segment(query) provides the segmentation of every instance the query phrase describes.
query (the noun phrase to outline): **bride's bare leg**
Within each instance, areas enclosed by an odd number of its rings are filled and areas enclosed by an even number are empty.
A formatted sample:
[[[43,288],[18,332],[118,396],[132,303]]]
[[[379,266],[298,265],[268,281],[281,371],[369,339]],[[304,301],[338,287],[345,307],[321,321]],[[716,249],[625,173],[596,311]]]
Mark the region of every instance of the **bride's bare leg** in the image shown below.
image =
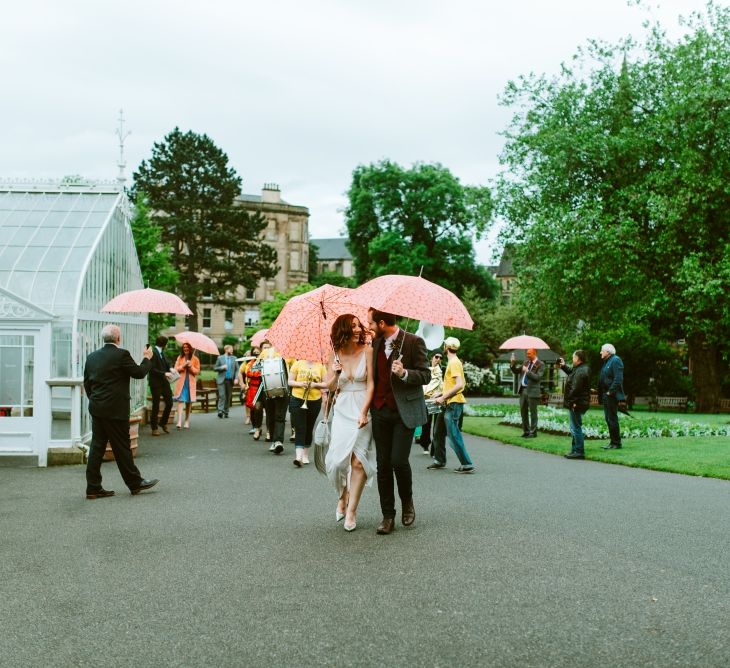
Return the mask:
[[[351,461],[350,493],[349,502],[347,507],[346,520],[349,525],[355,522],[357,509],[364,487],[366,480],[366,475],[362,464],[355,454],[351,454]]]
[[[345,514],[347,510],[348,502],[348,497],[349,491],[347,487],[345,487],[338,501],[337,508],[337,513]]]

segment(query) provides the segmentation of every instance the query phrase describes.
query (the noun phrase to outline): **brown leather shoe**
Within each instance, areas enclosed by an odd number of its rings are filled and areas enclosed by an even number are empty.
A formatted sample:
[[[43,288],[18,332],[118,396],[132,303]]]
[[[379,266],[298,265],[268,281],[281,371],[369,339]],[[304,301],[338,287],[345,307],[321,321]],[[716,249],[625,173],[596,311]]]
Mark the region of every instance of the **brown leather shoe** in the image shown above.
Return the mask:
[[[154,429],[151,431],[151,435],[154,436],[160,436],[160,432],[158,429]]]
[[[164,425],[163,424],[160,428],[164,433],[168,434],[170,433],[168,427]]]
[[[394,529],[394,518],[383,518],[381,522],[376,529],[376,533],[382,535],[386,535],[392,533]]]
[[[408,526],[412,525],[415,520],[415,509],[412,498],[409,500],[403,502],[402,507],[402,523],[404,526]]]
[[[110,497],[115,495],[115,492],[112,490],[106,490],[102,488],[96,491],[88,492],[86,494],[86,498],[92,500],[100,498],[105,498]]]

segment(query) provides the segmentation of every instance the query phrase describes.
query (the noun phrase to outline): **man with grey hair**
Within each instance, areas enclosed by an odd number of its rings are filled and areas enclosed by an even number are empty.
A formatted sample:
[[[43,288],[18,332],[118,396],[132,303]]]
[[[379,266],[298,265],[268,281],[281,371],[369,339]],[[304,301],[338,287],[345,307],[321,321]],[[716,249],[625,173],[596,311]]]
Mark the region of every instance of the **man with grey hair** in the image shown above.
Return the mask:
[[[618,416],[618,402],[625,399],[623,384],[623,372],[624,366],[622,360],[617,356],[615,347],[609,342],[601,346],[600,355],[604,362],[599,375],[599,395],[604,411],[604,416],[609,430],[610,440],[608,444],[600,447],[604,449],[622,449],[621,434]]]
[[[92,439],[86,469],[86,499],[94,499],[114,496],[114,491],[102,488],[101,465],[107,442],[110,443],[121,476],[133,495],[152,487],[160,481],[143,479],[132,458],[129,433],[130,393],[129,386],[130,378],[143,379],[151,368],[152,349],[146,345],[141,364],[137,365],[128,351],[120,347],[121,331],[117,325],[108,324],[102,330],[103,347],[91,353],[87,358],[84,370],[84,387],[89,403],[89,409],[92,419]]]

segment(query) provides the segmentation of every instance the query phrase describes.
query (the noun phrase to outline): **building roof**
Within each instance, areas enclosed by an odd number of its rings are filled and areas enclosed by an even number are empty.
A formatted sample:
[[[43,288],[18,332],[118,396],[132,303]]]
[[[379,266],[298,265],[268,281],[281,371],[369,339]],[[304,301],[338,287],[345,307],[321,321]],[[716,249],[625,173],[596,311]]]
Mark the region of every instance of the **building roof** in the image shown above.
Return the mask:
[[[120,202],[127,201],[117,184],[60,183],[0,183],[0,287],[28,302],[56,315],[65,314],[73,311],[82,277],[99,238]]]
[[[352,260],[352,255],[346,246],[347,238],[326,238],[324,239],[310,239],[310,243],[317,246],[318,250],[317,255],[318,259],[323,260]]]
[[[504,276],[513,276],[515,275],[512,263],[512,256],[509,248],[505,247],[502,254],[499,265],[494,275],[497,277]]]

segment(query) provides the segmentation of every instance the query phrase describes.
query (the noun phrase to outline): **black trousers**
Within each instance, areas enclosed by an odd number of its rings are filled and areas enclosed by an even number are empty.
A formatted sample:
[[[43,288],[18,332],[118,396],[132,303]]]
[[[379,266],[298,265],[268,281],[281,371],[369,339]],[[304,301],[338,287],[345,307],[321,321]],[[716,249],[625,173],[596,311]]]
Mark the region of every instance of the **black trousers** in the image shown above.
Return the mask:
[[[417,441],[424,450],[430,450],[431,443],[432,437],[431,435],[433,422],[431,413],[427,413],[427,422],[422,427],[421,437]]]
[[[108,441],[111,445],[118,469],[125,483],[130,490],[138,488],[143,479],[138,469],[134,463],[130,445],[129,428],[129,420],[106,419],[92,416],[92,439],[86,469],[87,493],[98,492],[102,487],[101,465]]]
[[[524,391],[520,393],[519,400],[523,429],[523,433],[535,434],[537,432],[538,418],[538,406],[540,401],[540,397],[529,397]]]
[[[446,429],[444,417],[444,412],[442,411],[441,413],[435,414],[433,439],[432,440],[430,453],[432,457],[437,463],[446,465]]]
[[[384,518],[394,518],[396,514],[395,507],[395,499],[394,476],[398,486],[398,493],[402,502],[409,501],[412,497],[412,473],[409,461],[410,450],[415,429],[406,427],[402,421],[399,412],[384,406],[379,409],[372,405],[371,412],[373,433],[376,449],[377,471],[377,479],[382,513]]]
[[[288,395],[283,397],[265,398],[266,425],[267,429],[271,436],[273,442],[284,442],[284,434],[286,414],[289,400]]]
[[[158,427],[158,420],[160,400],[164,401],[164,412],[159,422],[159,426],[166,426],[172,409],[172,391],[169,383],[164,383],[160,385],[150,385],[150,389],[152,401],[152,414],[150,419],[151,427],[155,431]]]
[[[313,431],[316,424],[320,412],[322,400],[318,399],[314,401],[307,400],[307,409],[301,409],[304,401],[291,395],[290,399],[289,408],[291,423],[295,431],[295,447],[310,447],[313,439]]]

